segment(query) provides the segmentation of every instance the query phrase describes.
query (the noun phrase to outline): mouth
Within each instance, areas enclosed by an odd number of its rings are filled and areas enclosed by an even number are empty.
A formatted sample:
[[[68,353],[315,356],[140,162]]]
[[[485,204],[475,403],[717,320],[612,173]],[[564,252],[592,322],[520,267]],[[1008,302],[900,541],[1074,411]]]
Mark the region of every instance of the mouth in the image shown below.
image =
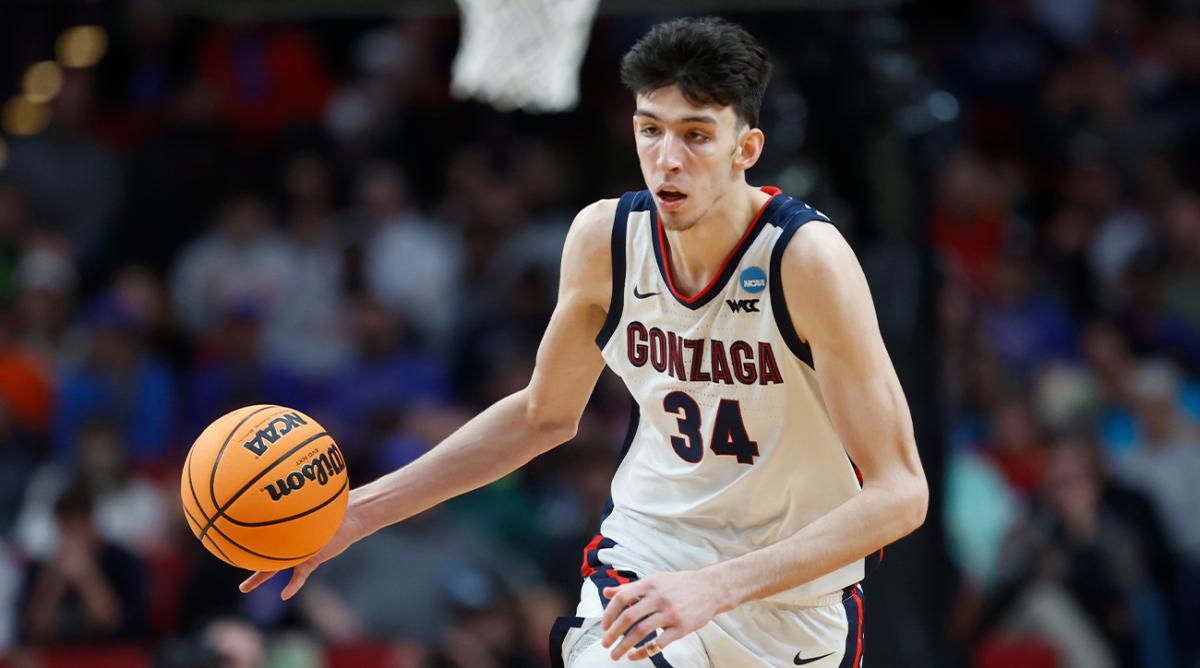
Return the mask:
[[[662,208],[666,210],[673,210],[679,208],[686,200],[688,196],[684,193],[670,186],[664,186],[656,191],[656,195]]]

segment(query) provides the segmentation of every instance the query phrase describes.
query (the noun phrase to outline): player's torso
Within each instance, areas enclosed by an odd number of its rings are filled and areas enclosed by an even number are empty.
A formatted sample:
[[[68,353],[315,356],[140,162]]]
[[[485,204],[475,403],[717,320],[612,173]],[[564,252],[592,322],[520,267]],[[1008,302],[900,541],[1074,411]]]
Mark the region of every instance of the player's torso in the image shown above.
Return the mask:
[[[636,403],[630,438],[612,485],[613,507],[601,531],[621,546],[610,556],[635,570],[696,568],[780,541],[850,497],[859,489],[851,464],[824,408],[806,347],[795,335],[777,276],[783,247],[799,224],[824,217],[801,202],[778,194],[767,204],[721,272],[706,289],[689,298],[672,290],[665,240],[647,193],[622,198],[614,238],[614,292],[621,290],[599,339],[607,363],[624,381]],[[822,594],[862,579],[859,563],[789,593],[784,599]],[[802,299],[804,294],[788,294],[787,299]]]

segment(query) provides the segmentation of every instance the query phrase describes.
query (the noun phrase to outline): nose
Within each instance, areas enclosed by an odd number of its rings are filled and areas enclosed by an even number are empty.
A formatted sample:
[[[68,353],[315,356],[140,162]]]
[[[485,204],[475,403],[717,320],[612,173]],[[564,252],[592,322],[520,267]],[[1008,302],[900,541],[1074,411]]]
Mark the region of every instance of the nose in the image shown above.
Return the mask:
[[[684,147],[680,141],[670,133],[665,133],[660,146],[657,163],[659,168],[667,172],[679,172],[682,168],[682,151]]]

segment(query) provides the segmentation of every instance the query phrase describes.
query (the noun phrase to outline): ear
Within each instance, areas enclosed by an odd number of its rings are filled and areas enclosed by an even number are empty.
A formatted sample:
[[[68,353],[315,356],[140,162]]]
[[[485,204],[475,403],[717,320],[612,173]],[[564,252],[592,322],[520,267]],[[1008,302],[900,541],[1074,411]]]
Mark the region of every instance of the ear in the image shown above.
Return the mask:
[[[755,165],[762,153],[766,137],[760,128],[746,128],[738,138],[734,153],[732,166],[736,169],[746,171]]]

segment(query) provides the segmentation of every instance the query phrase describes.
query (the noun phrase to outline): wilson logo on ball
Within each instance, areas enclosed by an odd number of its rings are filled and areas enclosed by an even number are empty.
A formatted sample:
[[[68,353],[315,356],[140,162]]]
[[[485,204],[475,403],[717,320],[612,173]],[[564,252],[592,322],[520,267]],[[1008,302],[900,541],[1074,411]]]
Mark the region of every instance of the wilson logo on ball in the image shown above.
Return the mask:
[[[328,450],[312,461],[262,489],[269,494],[272,501],[278,501],[287,496],[293,491],[299,490],[310,481],[314,481],[321,486],[326,485],[332,477],[342,472],[345,468],[345,462],[337,446],[330,446]]]
[[[270,445],[275,443],[294,428],[308,423],[296,413],[288,413],[274,419],[264,428],[258,430],[252,439],[243,443],[243,447],[258,456],[262,456],[267,450]]]

